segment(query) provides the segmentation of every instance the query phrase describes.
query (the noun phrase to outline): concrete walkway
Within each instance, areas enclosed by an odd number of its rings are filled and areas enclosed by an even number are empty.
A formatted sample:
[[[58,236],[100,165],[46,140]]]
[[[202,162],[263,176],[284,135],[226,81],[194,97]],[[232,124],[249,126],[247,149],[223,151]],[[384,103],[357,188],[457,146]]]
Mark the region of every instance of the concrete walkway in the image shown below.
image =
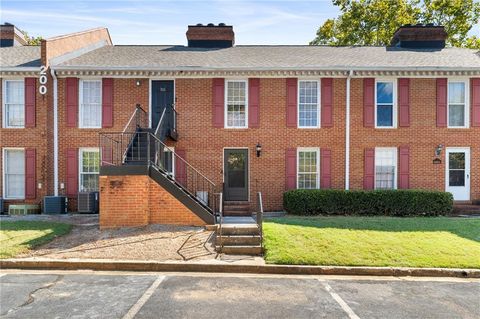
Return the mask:
[[[5,318],[204,318],[437,318],[480,318],[480,281],[476,279],[369,277],[298,276],[258,275],[153,273],[133,273],[77,271],[0,271],[0,317]]]

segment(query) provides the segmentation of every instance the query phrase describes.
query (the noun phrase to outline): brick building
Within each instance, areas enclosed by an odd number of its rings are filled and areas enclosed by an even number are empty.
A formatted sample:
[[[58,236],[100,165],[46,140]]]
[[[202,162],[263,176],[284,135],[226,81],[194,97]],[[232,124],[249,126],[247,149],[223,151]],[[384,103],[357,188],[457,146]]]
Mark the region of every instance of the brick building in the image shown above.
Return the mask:
[[[198,25],[187,28],[188,46],[113,46],[106,29],[97,29],[44,40],[41,47],[13,46],[1,48],[2,106],[0,137],[2,152],[0,190],[7,204],[17,202],[40,203],[44,195],[66,195],[69,199],[69,209],[75,212],[78,192],[100,190],[100,220],[103,227],[160,223],[200,224],[213,222],[212,213],[218,210],[220,192],[225,202],[256,210],[256,193],[262,192],[265,211],[282,210],[282,195],[285,190],[295,188],[378,189],[428,189],[452,192],[457,202],[480,201],[480,58],[474,49],[445,48],[445,32],[442,27],[410,26],[399,28],[389,47],[267,46],[235,46],[233,27],[223,25]],[[46,94],[40,94],[40,66],[46,67]]]

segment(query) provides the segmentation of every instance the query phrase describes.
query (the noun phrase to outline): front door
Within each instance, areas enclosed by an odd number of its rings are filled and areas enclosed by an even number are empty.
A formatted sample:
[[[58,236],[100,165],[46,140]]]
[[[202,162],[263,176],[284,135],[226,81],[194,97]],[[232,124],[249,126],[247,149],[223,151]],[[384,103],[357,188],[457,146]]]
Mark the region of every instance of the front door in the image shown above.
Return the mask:
[[[224,184],[225,200],[230,201],[248,201],[248,149],[224,149]]]
[[[446,148],[446,191],[452,193],[455,200],[470,200],[470,148]]]
[[[151,118],[152,128],[156,128],[160,120],[162,113],[166,106],[173,105],[174,103],[174,80],[153,80],[151,87],[152,91],[151,102]]]

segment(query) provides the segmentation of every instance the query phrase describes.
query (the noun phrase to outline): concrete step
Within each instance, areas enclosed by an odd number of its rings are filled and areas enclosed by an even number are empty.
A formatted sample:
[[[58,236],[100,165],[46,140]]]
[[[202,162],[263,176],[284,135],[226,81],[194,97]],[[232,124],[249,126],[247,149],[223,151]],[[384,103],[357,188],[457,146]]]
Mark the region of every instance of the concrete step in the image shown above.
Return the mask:
[[[250,202],[246,201],[224,201],[224,204],[225,206],[230,205],[249,206],[250,204]]]
[[[221,231],[222,236],[235,235],[258,235],[260,234],[258,226],[255,224],[240,224],[236,225],[232,224],[222,225],[222,233]],[[221,234],[220,233],[220,229],[217,230],[217,235]]]
[[[252,216],[252,213],[247,211],[226,211],[222,213],[224,214],[222,215],[227,216]]]
[[[224,211],[226,210],[230,210],[234,211],[237,210],[242,211],[247,210],[247,212],[250,208],[249,205],[224,205]]]
[[[236,246],[224,245],[223,247],[217,246],[217,251],[221,251],[222,253],[236,255],[261,255],[263,251],[262,252],[262,247],[261,245],[249,246]]]
[[[216,244],[219,245],[221,244],[229,246],[257,246],[261,244],[261,237],[258,235],[230,235],[228,236],[217,236],[216,239]]]

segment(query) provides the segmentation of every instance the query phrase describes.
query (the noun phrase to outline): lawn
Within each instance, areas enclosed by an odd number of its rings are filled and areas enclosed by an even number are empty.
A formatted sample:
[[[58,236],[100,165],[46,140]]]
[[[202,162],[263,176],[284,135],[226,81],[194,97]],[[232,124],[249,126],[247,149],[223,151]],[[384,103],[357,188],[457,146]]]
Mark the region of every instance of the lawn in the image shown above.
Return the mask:
[[[415,218],[373,217],[345,217],[287,217],[267,220],[264,224],[264,234],[265,258],[267,263],[282,264],[363,266],[445,267],[452,268],[480,268],[480,219],[454,218],[439,217],[433,218],[419,217]]]
[[[1,221],[0,226],[0,258],[10,258],[22,253],[26,252],[30,249],[50,241],[56,237],[67,234],[71,229],[72,226],[68,224],[50,222],[28,221]]]

